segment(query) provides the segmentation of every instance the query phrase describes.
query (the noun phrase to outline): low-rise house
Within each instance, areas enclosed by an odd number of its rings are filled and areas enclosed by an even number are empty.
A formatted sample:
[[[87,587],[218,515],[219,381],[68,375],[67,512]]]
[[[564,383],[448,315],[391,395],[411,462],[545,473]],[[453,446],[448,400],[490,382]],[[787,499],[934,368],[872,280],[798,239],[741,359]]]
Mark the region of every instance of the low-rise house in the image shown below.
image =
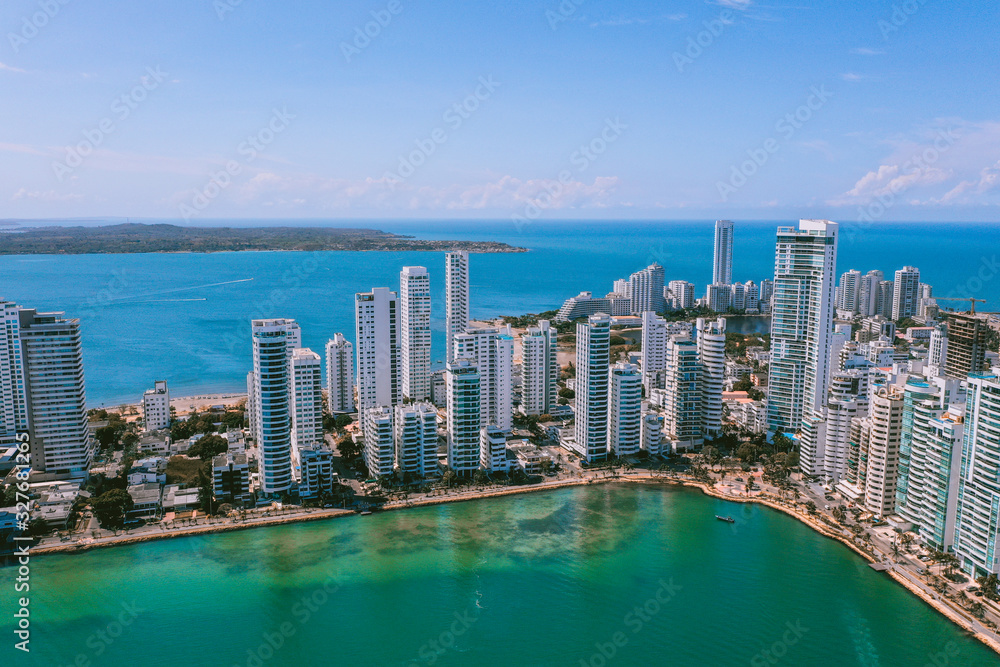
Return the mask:
[[[241,505],[252,504],[254,498],[250,492],[250,477],[248,461],[245,454],[221,454],[213,460],[212,474],[214,494],[217,501]]]
[[[199,509],[201,505],[199,496],[200,490],[196,487],[181,489],[179,485],[168,485],[163,488],[162,505],[164,512],[184,512]]]
[[[128,486],[127,491],[134,503],[133,509],[128,513],[127,520],[134,520],[158,518],[161,514],[162,507],[161,502],[162,497],[160,483],[143,483]]]

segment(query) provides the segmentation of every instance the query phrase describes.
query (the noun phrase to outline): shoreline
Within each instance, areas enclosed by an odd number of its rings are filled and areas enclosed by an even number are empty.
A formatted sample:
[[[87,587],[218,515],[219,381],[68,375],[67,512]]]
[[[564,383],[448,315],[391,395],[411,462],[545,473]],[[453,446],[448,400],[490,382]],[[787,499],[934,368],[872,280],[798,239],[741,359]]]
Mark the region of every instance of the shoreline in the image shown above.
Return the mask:
[[[547,491],[582,486],[617,483],[685,487],[699,490],[705,495],[722,501],[763,505],[798,521],[823,536],[841,543],[870,564],[879,562],[873,556],[821,521],[800,513],[793,508],[764,498],[726,495],[700,482],[647,475],[624,475],[613,478],[571,479],[541,485],[523,486],[461,495],[424,498],[417,500],[388,503],[379,511],[383,512]],[[32,556],[60,553],[67,554],[82,554],[94,549],[110,548],[172,538],[222,533],[279,525],[356,516],[356,511],[338,508],[317,510],[289,516],[266,517],[249,523],[205,525],[140,535],[106,538],[105,542],[62,544],[32,548]],[[890,569],[885,572],[898,584],[965,632],[1000,655],[1000,644],[995,637],[975,628],[975,621],[940,597],[928,594],[902,574]]]

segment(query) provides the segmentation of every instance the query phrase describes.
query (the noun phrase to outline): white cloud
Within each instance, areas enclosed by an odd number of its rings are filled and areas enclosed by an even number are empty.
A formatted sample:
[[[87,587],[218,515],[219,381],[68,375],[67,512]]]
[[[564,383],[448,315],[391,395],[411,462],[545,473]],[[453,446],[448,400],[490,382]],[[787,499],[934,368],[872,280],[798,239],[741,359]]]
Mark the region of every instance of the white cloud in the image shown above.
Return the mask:
[[[8,71],[16,73],[24,73],[27,72],[23,69],[11,66],[4,63],[0,62],[0,70],[4,71]]]
[[[882,50],[863,47],[860,47],[849,50],[851,54],[856,55],[873,56],[884,55],[886,51]]]
[[[747,10],[752,4],[754,0],[714,0],[714,4],[737,10]]]
[[[856,73],[849,72],[847,73],[843,73],[839,75],[842,80],[850,82],[857,82],[862,80],[863,76]]]
[[[70,194],[58,193],[53,190],[43,191],[30,191],[22,187],[11,197],[11,201],[28,200],[51,202],[66,201],[76,201],[84,199],[84,196],[79,194]]]

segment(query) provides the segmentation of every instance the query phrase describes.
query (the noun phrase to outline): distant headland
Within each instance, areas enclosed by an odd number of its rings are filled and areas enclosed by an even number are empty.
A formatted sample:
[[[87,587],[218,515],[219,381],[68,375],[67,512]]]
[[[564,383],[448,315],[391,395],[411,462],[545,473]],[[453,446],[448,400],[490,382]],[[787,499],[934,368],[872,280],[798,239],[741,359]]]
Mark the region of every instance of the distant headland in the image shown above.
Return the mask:
[[[464,250],[475,253],[502,253],[523,252],[527,249],[490,241],[427,240],[370,229],[353,228],[285,227],[235,228],[231,227],[184,227],[167,224],[126,223],[106,226],[41,227],[13,229],[0,234],[0,255],[29,254],[93,254],[262,251],[444,251]]]

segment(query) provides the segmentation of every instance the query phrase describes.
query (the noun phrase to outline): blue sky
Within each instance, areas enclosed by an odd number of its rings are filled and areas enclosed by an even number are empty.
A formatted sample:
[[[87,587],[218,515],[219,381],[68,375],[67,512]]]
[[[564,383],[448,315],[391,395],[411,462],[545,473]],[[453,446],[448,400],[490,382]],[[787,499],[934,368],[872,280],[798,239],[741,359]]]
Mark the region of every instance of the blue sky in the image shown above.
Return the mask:
[[[662,2],[520,1],[469,3],[396,0],[277,3],[253,0],[153,0],[146,2],[10,1],[0,10],[0,219],[120,216],[185,219],[191,224],[214,218],[508,218],[766,219],[821,217],[835,219],[1000,221],[1000,59],[996,55],[1000,6],[993,2],[850,1],[765,4],[754,0]]]

